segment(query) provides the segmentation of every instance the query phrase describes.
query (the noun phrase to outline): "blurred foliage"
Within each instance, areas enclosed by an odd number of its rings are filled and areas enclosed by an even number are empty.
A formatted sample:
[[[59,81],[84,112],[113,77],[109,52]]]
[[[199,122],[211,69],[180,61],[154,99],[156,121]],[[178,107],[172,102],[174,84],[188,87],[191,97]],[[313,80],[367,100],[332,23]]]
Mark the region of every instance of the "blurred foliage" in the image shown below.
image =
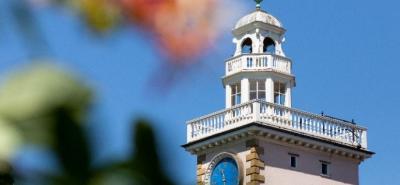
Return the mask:
[[[10,164],[6,162],[2,161],[0,161],[0,185],[13,185],[14,181],[13,175],[12,174],[12,170]]]
[[[117,27],[122,20],[123,17],[121,13],[120,8],[118,5],[118,0],[47,0],[39,1],[33,1],[33,5],[38,4],[50,4],[59,5],[67,8],[77,12],[95,32],[106,33],[111,30]]]
[[[87,121],[87,115],[92,105],[93,93],[90,87],[79,79],[49,62],[36,61],[31,65],[11,75],[0,87],[0,155],[0,166],[0,185],[13,183],[11,168],[9,164],[18,149],[27,144],[44,146],[51,150],[57,157],[62,172],[54,176],[54,173],[44,174],[42,178],[49,184],[62,185],[129,185],[133,184],[144,185],[169,185],[173,183],[163,171],[162,162],[159,157],[153,131],[146,120],[138,120],[132,123],[134,136],[131,141],[134,149],[130,158],[125,161],[98,167],[93,166],[93,159],[95,152],[91,150],[88,139],[88,134],[84,127]],[[46,37],[41,30],[39,22],[36,18],[36,11],[49,6],[57,6],[70,10],[84,20],[94,33],[107,34],[123,25],[132,25],[149,34],[157,52],[175,69],[180,69],[177,65],[191,64],[198,61],[198,57],[205,53],[216,39],[220,19],[216,19],[218,15],[227,10],[216,0],[189,1],[185,0],[7,0],[6,6],[12,22],[16,23],[16,27],[29,53],[29,58],[34,59],[49,56],[50,49],[46,42]]]
[[[54,117],[52,111],[56,108],[61,106],[70,111],[74,119],[78,122],[84,119],[86,112],[90,105],[92,93],[88,86],[80,82],[80,80],[65,72],[48,62],[44,62],[29,66],[9,76],[9,80],[4,83],[0,89],[0,118],[6,122],[12,123],[20,129],[23,130],[22,135],[26,141],[38,144],[51,144],[52,139],[49,130],[52,126]]]
[[[0,161],[3,160],[7,160],[11,159],[14,154],[15,156],[15,153],[22,144],[22,138],[21,134],[18,129],[9,122],[6,121],[2,119],[0,119]]]
[[[48,54],[50,48],[46,45],[45,37],[41,35],[40,26],[35,18],[34,10],[49,6],[54,6],[62,7],[74,12],[96,33],[103,35],[117,29],[122,25],[133,25],[150,34],[150,39],[161,56],[165,57],[169,63],[177,65],[190,64],[197,61],[196,59],[203,55],[214,42],[219,31],[218,28],[222,24],[217,16],[227,10],[216,0],[203,0],[199,1],[177,0],[18,0],[12,2],[10,8],[18,29],[21,32],[27,46],[31,51],[33,57]]]
[[[12,171],[9,162],[13,159],[8,154],[10,150],[15,150],[27,143],[39,144],[48,148],[54,153],[60,165],[60,173],[47,172],[40,177],[46,184],[63,185],[172,185],[172,181],[165,174],[158,154],[156,140],[149,122],[143,119],[132,122],[133,136],[131,142],[134,148],[130,157],[124,161],[116,163],[110,163],[101,167],[93,166],[93,158],[95,154],[92,150],[87,132],[85,128],[86,117],[93,97],[90,88],[72,75],[53,65],[46,63],[40,64],[38,63],[11,75],[0,89],[0,148],[0,155],[0,185],[13,184]],[[19,177],[29,182],[29,177]],[[19,139],[23,136],[26,138],[23,142]],[[31,135],[40,136],[39,140]]]

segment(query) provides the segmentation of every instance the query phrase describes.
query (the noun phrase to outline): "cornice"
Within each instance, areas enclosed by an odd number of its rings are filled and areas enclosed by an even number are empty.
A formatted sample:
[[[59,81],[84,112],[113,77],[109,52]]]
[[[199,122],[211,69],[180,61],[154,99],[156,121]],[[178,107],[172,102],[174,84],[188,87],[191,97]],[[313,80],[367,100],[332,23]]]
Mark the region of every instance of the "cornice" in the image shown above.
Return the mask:
[[[256,122],[253,123],[249,124],[217,134],[189,143],[182,145],[182,147],[193,154],[205,153],[210,149],[241,140],[245,140],[255,138],[269,142],[278,143],[293,147],[297,147],[314,150],[354,159],[362,161],[370,157],[376,153],[363,149],[360,147],[355,147],[342,143],[324,138],[320,138],[302,133],[279,128]]]

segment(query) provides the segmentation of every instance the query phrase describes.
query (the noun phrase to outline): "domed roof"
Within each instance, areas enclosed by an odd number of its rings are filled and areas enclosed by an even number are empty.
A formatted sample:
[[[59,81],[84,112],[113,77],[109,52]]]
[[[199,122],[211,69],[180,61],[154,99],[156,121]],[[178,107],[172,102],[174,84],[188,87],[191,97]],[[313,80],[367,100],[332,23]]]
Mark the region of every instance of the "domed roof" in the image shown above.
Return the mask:
[[[254,22],[261,22],[272,25],[282,28],[282,24],[281,23],[278,19],[264,11],[260,10],[257,10],[241,18],[236,24],[235,29],[237,29],[246,25],[250,24]]]

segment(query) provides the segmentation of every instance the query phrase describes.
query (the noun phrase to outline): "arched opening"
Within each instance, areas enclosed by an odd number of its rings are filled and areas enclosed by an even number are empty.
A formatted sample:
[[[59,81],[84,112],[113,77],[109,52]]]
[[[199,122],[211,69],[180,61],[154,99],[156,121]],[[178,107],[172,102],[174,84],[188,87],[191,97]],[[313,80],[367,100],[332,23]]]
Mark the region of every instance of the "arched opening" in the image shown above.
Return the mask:
[[[270,38],[268,37],[264,39],[263,44],[263,52],[266,53],[270,53],[275,54],[275,42]]]
[[[252,53],[252,40],[250,38],[246,38],[242,43],[241,48],[242,46],[242,53]]]

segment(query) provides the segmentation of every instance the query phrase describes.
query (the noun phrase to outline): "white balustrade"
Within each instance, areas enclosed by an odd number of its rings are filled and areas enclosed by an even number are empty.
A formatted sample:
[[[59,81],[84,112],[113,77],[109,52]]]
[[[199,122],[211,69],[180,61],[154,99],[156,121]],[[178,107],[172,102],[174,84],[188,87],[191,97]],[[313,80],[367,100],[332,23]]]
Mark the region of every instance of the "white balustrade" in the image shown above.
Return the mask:
[[[232,58],[226,61],[226,75],[230,75],[238,72],[245,71],[275,70],[281,72],[283,72],[289,74],[291,73],[291,60],[285,57],[277,55],[271,54],[242,54],[242,55]]]
[[[188,122],[187,125],[188,133],[187,137],[190,141],[203,138],[213,134],[227,130],[238,126],[242,123],[247,123],[247,121],[253,119],[252,115],[253,111],[251,102],[243,104],[231,108],[208,115],[199,118]]]
[[[203,138],[251,123],[256,122],[275,127],[304,134],[313,137],[321,138],[358,147],[367,148],[367,129],[351,123],[325,116],[310,113],[259,100],[255,100],[231,108],[208,115],[187,122],[187,129],[188,133],[187,138],[189,143]]]

